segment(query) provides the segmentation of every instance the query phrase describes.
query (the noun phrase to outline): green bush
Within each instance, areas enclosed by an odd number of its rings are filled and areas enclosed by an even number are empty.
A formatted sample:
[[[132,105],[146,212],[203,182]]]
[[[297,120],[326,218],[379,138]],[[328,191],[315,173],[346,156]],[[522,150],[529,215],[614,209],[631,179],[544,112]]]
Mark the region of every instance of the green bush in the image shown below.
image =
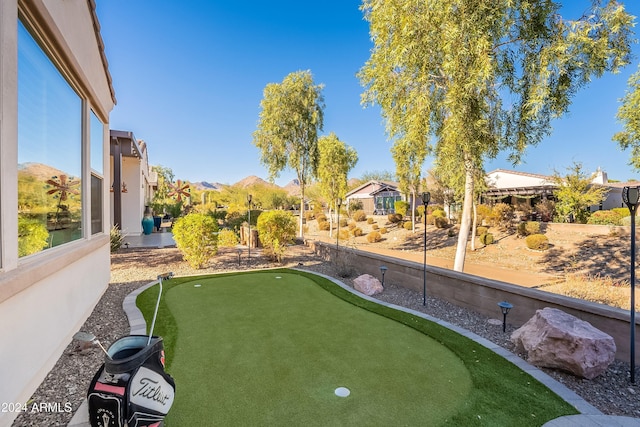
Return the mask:
[[[435,209],[431,214],[434,218],[446,218],[446,214],[444,210],[439,209]]]
[[[410,206],[408,202],[399,200],[394,202],[394,210],[396,214],[402,215],[402,217],[406,216]]]
[[[388,231],[386,227],[382,227],[379,232],[382,234],[384,234],[388,233]]]
[[[447,228],[448,224],[448,219],[447,221],[446,217],[439,217],[439,216],[434,218],[436,228],[443,229],[443,228]]]
[[[626,207],[622,207],[618,208],[613,208],[612,211],[616,212],[622,218],[629,216],[630,216],[630,212],[628,208]]]
[[[286,211],[276,210],[263,212],[258,219],[257,228],[260,240],[265,250],[265,253],[277,261],[281,262],[288,244],[292,243],[296,232],[296,222],[292,214]]]
[[[113,226],[110,231],[110,252],[115,252],[119,250],[124,242],[124,238],[120,230],[117,226]],[[21,251],[20,244],[20,239],[19,242],[19,255]]]
[[[611,210],[602,210],[593,212],[587,221],[587,224],[604,225],[620,225],[622,217],[617,211]],[[628,217],[628,208],[627,210],[627,215]]]
[[[355,227],[351,232],[354,237],[358,237],[363,235],[363,230],[359,227]]]
[[[423,217],[424,213],[425,210],[424,205],[418,205],[416,209],[416,215],[421,218]]]
[[[374,243],[378,242],[382,240],[382,237],[380,233],[376,231],[371,231],[373,232],[368,233],[366,237],[367,241],[370,243]]]
[[[491,222],[491,218],[492,210],[490,206],[484,204],[480,204],[476,206],[477,221],[480,225],[481,224],[485,221]]]
[[[368,217],[370,218],[367,218],[367,223],[369,224],[373,224],[374,220],[372,217]]]
[[[358,210],[352,213],[352,219],[357,222],[359,222],[366,221],[367,217],[366,213],[362,210]]]
[[[18,220],[18,254],[20,257],[39,252],[48,246],[48,242],[49,234],[45,226],[41,221],[19,217]]]
[[[516,231],[517,231],[517,235],[520,237],[526,237],[528,234],[526,228],[526,222],[523,221],[518,223]]]
[[[217,253],[217,249],[218,237],[217,233],[218,229],[217,221],[209,215],[198,213],[191,213],[176,220],[173,226],[173,236],[177,246],[182,253],[185,260],[194,268],[203,268],[212,256]]]
[[[233,247],[239,244],[239,238],[237,234],[231,229],[226,228],[219,231],[218,237],[218,247]]]
[[[548,239],[545,235],[541,234],[532,234],[526,237],[526,244],[529,249],[536,250],[547,250],[549,247],[549,243]]]
[[[331,227],[329,222],[327,221],[320,221],[322,222],[318,222],[318,226],[319,230],[324,231],[329,231]]]
[[[486,246],[494,243],[494,238],[493,234],[489,233],[485,233],[479,236],[479,238],[480,242],[484,245]]]
[[[517,234],[522,237],[525,237],[534,234],[540,234],[540,223],[536,221],[525,221],[518,223],[517,230]]]
[[[413,226],[411,221],[406,221],[405,223],[404,221],[403,228],[406,230],[411,231],[413,230]]]
[[[481,235],[487,233],[488,229],[488,227],[480,226],[476,228],[476,235],[480,236]]]

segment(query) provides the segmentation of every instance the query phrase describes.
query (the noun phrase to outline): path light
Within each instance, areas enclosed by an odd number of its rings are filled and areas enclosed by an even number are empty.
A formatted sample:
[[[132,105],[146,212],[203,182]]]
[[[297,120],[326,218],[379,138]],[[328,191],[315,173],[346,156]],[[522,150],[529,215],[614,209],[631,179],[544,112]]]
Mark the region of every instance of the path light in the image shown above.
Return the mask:
[[[630,278],[631,299],[630,318],[630,379],[631,383],[635,383],[635,331],[636,327],[635,322],[635,259],[636,255],[635,240],[635,221],[636,213],[640,196],[640,187],[631,187],[625,186],[622,191],[622,198],[624,202],[628,207],[631,217],[631,246],[630,255],[631,259]]]
[[[247,197],[248,207],[248,235],[247,239],[248,253],[248,265],[250,264],[250,260],[251,238],[251,206],[252,196],[250,193]]]
[[[242,249],[240,248],[237,249],[238,259],[238,265],[240,268],[241,260]]]
[[[337,210],[337,223],[336,244],[336,260],[337,262],[338,252],[339,242],[340,222],[340,209],[342,202],[342,200],[339,196],[336,200]]]
[[[427,206],[430,200],[431,196],[429,192],[422,192],[421,196],[424,208],[423,217],[424,215],[424,247],[423,251],[424,255],[423,260],[423,306],[426,306],[426,258],[427,236],[426,232],[427,226]]]
[[[384,288],[384,280],[385,274],[388,269],[385,265],[379,267],[380,270],[382,275],[382,285]]]
[[[506,332],[506,318],[508,313],[513,307],[513,305],[505,301],[503,301],[498,303],[503,315],[503,332]]]

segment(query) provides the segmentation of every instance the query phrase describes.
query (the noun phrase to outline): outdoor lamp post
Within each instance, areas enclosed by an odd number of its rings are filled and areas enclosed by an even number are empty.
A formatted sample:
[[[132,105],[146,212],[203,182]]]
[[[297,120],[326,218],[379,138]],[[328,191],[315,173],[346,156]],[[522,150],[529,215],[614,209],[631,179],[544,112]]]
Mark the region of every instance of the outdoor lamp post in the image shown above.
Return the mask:
[[[336,242],[336,259],[337,261],[338,253],[339,241],[340,221],[339,222],[340,209],[342,202],[342,200],[339,196],[336,200],[337,210],[337,221]]]
[[[430,200],[431,196],[429,192],[422,192],[421,196],[424,208],[423,217],[424,215],[424,246],[423,251],[424,255],[423,260],[423,306],[426,306],[426,258],[427,236],[426,232],[427,224],[427,206]]]
[[[385,265],[379,267],[379,268],[381,272],[382,278],[382,285],[384,288],[384,280],[385,274],[388,269]]]
[[[631,246],[630,255],[631,259],[630,278],[631,297],[630,320],[630,379],[631,383],[635,383],[635,295],[635,222],[635,218],[639,200],[640,198],[640,187],[632,187],[624,186],[622,193],[622,197],[624,202],[628,207],[631,217]]]
[[[242,249],[240,248],[237,249],[238,259],[238,267],[240,267],[241,263],[241,259]]]
[[[248,259],[247,263],[250,264],[250,258],[251,238],[251,208],[252,196],[250,193],[247,197],[248,207],[248,235],[247,239],[248,251]]]
[[[508,313],[513,307],[513,305],[505,301],[503,301],[498,303],[503,315],[503,332],[506,332],[506,317]]]

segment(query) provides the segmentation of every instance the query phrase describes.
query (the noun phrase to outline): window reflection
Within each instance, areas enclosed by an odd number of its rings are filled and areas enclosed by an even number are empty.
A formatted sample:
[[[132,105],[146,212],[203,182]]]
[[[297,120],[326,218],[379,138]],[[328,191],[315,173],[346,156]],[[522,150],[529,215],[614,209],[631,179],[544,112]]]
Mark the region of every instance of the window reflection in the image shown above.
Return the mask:
[[[82,105],[81,100],[45,54],[20,21],[18,27],[18,198],[19,256],[26,256],[82,237],[81,153],[82,149],[81,119]]]

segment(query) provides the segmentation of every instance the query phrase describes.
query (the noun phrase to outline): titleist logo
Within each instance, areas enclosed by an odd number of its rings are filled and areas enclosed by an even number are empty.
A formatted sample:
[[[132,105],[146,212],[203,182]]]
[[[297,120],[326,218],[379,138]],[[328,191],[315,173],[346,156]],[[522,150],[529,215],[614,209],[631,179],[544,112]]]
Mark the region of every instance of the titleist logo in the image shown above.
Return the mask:
[[[132,396],[138,396],[143,397],[165,405],[166,401],[171,397],[169,393],[162,392],[162,388],[157,382],[150,378],[144,377],[139,379],[139,388],[133,391]]]

